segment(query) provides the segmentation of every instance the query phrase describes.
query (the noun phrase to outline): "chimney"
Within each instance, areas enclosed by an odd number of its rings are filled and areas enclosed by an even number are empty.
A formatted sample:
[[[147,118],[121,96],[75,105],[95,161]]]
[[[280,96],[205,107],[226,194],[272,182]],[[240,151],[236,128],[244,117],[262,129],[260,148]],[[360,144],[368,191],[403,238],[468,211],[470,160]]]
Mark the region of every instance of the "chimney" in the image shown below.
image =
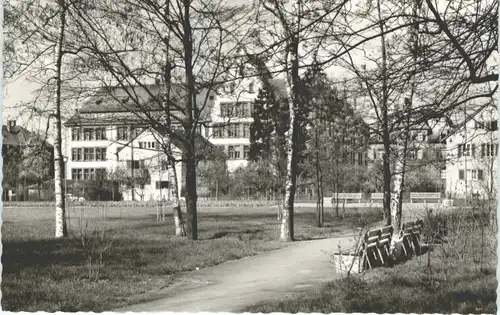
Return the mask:
[[[8,120],[8,131],[11,132],[12,132],[14,128],[16,125],[16,120]]]

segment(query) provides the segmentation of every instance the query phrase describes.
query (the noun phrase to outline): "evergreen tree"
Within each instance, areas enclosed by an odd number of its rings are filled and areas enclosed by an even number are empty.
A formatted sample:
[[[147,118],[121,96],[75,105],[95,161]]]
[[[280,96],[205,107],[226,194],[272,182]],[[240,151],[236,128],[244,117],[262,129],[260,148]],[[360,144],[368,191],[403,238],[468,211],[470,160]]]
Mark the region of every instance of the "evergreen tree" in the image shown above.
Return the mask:
[[[252,114],[253,120],[250,129],[250,146],[249,159],[252,161],[256,161],[260,159],[269,159],[271,150],[271,135],[275,128],[275,121],[277,120],[275,114],[277,112],[276,108],[278,107],[274,92],[265,87],[259,90],[257,98],[254,104],[254,110]]]

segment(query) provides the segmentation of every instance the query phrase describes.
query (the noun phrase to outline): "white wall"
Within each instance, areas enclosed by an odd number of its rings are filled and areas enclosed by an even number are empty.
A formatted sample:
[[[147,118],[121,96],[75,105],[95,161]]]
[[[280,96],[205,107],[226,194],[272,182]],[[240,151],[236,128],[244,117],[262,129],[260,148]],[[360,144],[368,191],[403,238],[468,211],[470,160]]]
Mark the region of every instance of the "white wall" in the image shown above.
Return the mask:
[[[168,171],[161,171],[161,160],[167,158],[160,149],[143,149],[139,148],[139,142],[157,142],[152,133],[148,131],[142,134],[128,145],[126,145],[128,141],[117,141],[117,130],[116,126],[106,126],[106,136],[107,140],[79,141],[71,141],[71,128],[65,128],[65,133],[63,145],[63,151],[68,160],[66,170],[66,175],[68,179],[72,179],[72,168],[104,168],[108,170],[114,170],[119,166],[126,167],[126,161],[132,159],[132,150],[134,160],[144,160],[145,166],[149,171],[151,179],[150,184],[144,186],[144,200],[157,200],[164,197],[167,199],[172,195],[169,189],[156,189],[156,181],[169,181]],[[106,161],[72,161],[72,148],[91,148],[106,147]],[[182,168],[180,161],[176,166],[177,176],[179,185],[178,190],[179,195],[181,190]],[[130,190],[122,192],[124,200],[131,200],[132,194]],[[173,148],[174,154],[180,158],[180,152],[177,148]],[[117,148],[122,146],[126,146],[119,152],[116,156]],[[143,190],[137,187],[136,192],[143,193]],[[136,193],[136,200],[140,200],[138,195]]]
[[[489,143],[495,146],[498,145],[497,136],[497,132],[490,132],[483,129],[474,129],[474,120],[467,124],[466,128],[464,128],[450,137],[447,141],[446,146],[448,154],[447,156],[446,179],[446,193],[453,198],[462,198],[473,193],[479,193],[481,197],[485,197],[489,196],[489,189],[492,184],[496,192],[497,163],[496,148],[494,156],[481,157],[481,145],[484,143]],[[472,144],[475,144],[475,156],[470,155],[458,157],[458,146],[462,144],[470,144],[472,149]],[[473,174],[473,170],[479,170],[483,170],[484,178],[481,180],[472,178]],[[464,170],[464,179],[459,179],[459,174],[460,170]],[[492,119],[490,115],[487,119]]]

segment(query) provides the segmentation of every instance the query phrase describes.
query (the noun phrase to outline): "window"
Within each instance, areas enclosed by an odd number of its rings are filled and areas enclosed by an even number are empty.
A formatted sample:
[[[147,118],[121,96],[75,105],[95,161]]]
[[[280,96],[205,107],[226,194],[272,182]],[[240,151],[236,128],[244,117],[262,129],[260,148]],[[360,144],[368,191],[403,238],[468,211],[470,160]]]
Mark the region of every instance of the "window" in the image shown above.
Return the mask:
[[[82,153],[83,149],[81,148],[72,148],[72,161],[81,161],[83,160],[83,156]]]
[[[106,134],[106,128],[104,127],[99,127],[95,128],[95,140],[105,140],[107,139]]]
[[[465,144],[461,145],[461,151],[459,148],[459,155],[460,157],[460,152],[462,152],[463,156],[470,156],[471,146],[470,144]]]
[[[241,117],[249,117],[250,115],[249,116],[250,108],[250,103],[248,102],[244,102],[243,104],[242,102]]]
[[[241,147],[239,146],[235,146],[234,149],[235,150],[234,153],[234,159],[239,159],[241,158],[241,154],[240,156],[241,153],[240,150],[241,152]]]
[[[77,141],[81,140],[81,131],[83,131],[79,128],[73,128],[71,129],[72,139],[73,141]]]
[[[478,170],[474,169],[472,171],[472,179],[475,179],[473,180],[477,179],[477,171]]]
[[[144,147],[144,142],[140,141],[142,142],[138,142],[140,143],[138,144],[140,149],[143,149]]]
[[[92,178],[91,177],[90,169],[83,169],[83,178],[84,180],[88,180]]]
[[[228,146],[228,158],[230,159],[234,159],[234,146]]]
[[[240,139],[241,135],[242,124],[234,124],[234,129],[235,137]]]
[[[373,159],[376,160],[377,158],[377,154],[376,150],[373,150]]]
[[[481,156],[483,157],[485,156],[490,157],[496,155],[495,152],[495,148],[497,152],[497,149],[498,145],[488,143],[486,144],[482,144],[481,147]]]
[[[245,138],[249,138],[250,136],[250,127],[251,125],[247,123],[248,124],[243,124],[243,137]]]
[[[129,138],[129,131],[128,127],[118,127],[117,130],[117,140],[128,140]]]
[[[484,128],[490,131],[494,131],[498,130],[498,125],[497,120],[490,120],[492,121],[488,121],[484,122]]]
[[[254,82],[250,82],[249,85],[249,93],[254,93],[255,89],[255,84]]]
[[[235,117],[242,117],[243,112],[242,105],[244,104],[240,103],[236,103],[234,106],[234,113]]]
[[[136,127],[132,129],[132,134],[134,139],[135,138],[139,137],[144,130],[146,128],[140,127]]]
[[[156,186],[155,184],[157,190],[160,189],[168,189],[169,187],[169,182],[167,181],[157,181],[155,182]]]
[[[96,148],[95,151],[95,160],[98,161],[106,161],[106,148]]]
[[[239,132],[237,132],[237,124],[230,124],[228,127],[228,137],[231,138],[237,138],[239,136]]]
[[[250,155],[250,146],[246,145],[243,146],[244,152],[244,156],[243,154],[244,159],[249,159]]]
[[[95,132],[94,128],[84,128],[83,131],[83,137],[85,141],[88,141],[95,140]]]
[[[133,169],[139,169],[140,167],[140,161],[136,160],[132,161],[133,160],[128,160],[127,163],[127,169],[132,169],[133,166]]]
[[[484,180],[484,175],[483,170],[479,169],[477,171],[477,177],[478,177],[477,179],[481,181]]]
[[[227,112],[227,105],[228,107],[227,103],[220,103],[220,115],[222,116],[226,116]]]
[[[464,170],[459,170],[459,178],[460,180],[464,180],[464,176],[465,178],[464,174]]]
[[[84,155],[84,161],[93,161],[95,160],[94,153],[94,148],[85,148],[83,149]]]
[[[358,152],[358,165],[363,165],[363,152]]]
[[[216,138],[223,138],[223,134],[224,130],[223,126],[219,125],[214,125],[213,128],[213,137]]]
[[[72,180],[82,180],[83,178],[83,174],[82,169],[72,169]]]

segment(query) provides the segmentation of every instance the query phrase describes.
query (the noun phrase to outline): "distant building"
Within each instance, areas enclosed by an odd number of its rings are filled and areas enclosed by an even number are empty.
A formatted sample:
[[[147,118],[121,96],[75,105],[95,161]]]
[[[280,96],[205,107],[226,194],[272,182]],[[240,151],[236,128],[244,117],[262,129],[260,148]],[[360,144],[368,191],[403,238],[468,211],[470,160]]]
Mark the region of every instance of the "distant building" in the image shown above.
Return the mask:
[[[481,198],[496,198],[497,188],[497,169],[498,143],[498,114],[495,108],[473,112],[462,118],[463,122],[446,135],[443,139],[446,143],[447,160],[446,171],[446,195],[450,198],[469,198],[475,196]]]
[[[66,177],[72,181],[89,181],[94,180],[99,172],[105,171],[109,174],[120,174],[129,178],[134,181],[134,189],[122,185],[122,195],[124,200],[149,200],[170,199],[172,194],[167,166],[167,158],[162,149],[163,136],[150,129],[142,118],[137,117],[136,113],[137,109],[135,102],[131,101],[125,89],[121,88],[103,89],[84,103],[75,115],[65,122],[64,154],[67,158]],[[137,86],[128,88],[143,104],[155,104],[150,92],[157,96],[161,93],[159,86],[149,86],[145,89]],[[205,119],[208,119],[214,96],[210,94],[207,108],[201,114],[202,120],[199,125],[197,145],[206,152],[212,149],[201,136],[204,132]],[[184,179],[184,169],[179,162],[176,166],[177,179],[179,184],[178,192],[180,195]],[[182,156],[182,147],[176,139],[172,137],[173,153],[179,161]],[[152,105],[149,115],[157,115],[161,120],[161,112]],[[182,133],[181,127],[178,122],[172,122],[172,128],[177,132]],[[179,98],[183,97],[178,89],[176,93]],[[199,100],[203,99],[206,94],[200,94]]]
[[[2,136],[3,140],[2,147],[3,169],[3,176],[2,185],[3,189],[2,200],[8,200],[10,199],[20,201],[28,200],[28,186],[33,185],[37,185],[39,195],[42,181],[53,178],[54,172],[54,155],[53,146],[44,139],[38,134],[32,132],[21,126],[17,125],[15,120],[9,120],[6,125],[2,125]],[[36,166],[29,169],[24,165],[29,165],[30,160],[35,160]],[[34,156],[30,157],[26,157],[27,150],[32,150]],[[34,154],[40,149],[40,153],[38,157]],[[48,159],[42,159],[42,157],[48,156]],[[9,197],[9,193],[13,194]]]

